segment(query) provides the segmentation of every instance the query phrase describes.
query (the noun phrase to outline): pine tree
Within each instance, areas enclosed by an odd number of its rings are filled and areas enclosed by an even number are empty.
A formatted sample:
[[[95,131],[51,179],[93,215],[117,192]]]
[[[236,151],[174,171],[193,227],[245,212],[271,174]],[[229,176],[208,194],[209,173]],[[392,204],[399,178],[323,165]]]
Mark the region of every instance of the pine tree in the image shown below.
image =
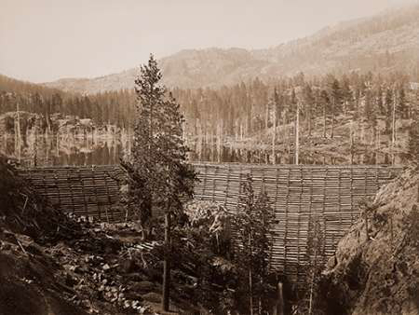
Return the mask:
[[[259,304],[262,311],[258,314],[265,314],[267,310],[266,302],[266,298],[271,288],[268,283],[269,269],[269,260],[272,248],[272,222],[274,218],[274,212],[266,192],[262,191],[257,196],[254,190],[252,178],[248,175],[247,180],[241,185],[243,195],[240,197],[238,214],[233,219],[232,226],[236,233],[236,245],[235,260],[238,266],[241,266],[239,271],[243,285],[236,293],[239,299],[246,297],[249,299],[249,313],[253,314],[255,305]],[[247,308],[240,305],[242,311],[246,311]]]
[[[342,94],[338,80],[334,78],[328,85],[329,85],[329,91],[331,103],[329,104],[331,105],[330,110],[330,115],[332,116],[331,127],[331,138],[335,137],[334,136],[334,129],[335,117],[341,112],[342,106],[341,101],[342,103]]]
[[[145,232],[146,226],[150,224],[153,206],[158,208],[165,214],[165,249],[166,255],[164,263],[163,288],[163,295],[162,308],[167,311],[169,307],[170,251],[170,234],[172,217],[182,213],[182,202],[192,197],[194,184],[196,177],[195,173],[187,161],[187,148],[184,143],[182,130],[183,118],[179,110],[179,105],[173,97],[160,82],[162,75],[152,54],[147,65],[141,67],[140,77],[135,80],[135,88],[137,96],[137,118],[134,130],[134,137],[131,160],[122,164],[128,171],[130,185],[129,196],[129,203],[134,211],[138,213],[143,230],[143,238],[148,237]]]

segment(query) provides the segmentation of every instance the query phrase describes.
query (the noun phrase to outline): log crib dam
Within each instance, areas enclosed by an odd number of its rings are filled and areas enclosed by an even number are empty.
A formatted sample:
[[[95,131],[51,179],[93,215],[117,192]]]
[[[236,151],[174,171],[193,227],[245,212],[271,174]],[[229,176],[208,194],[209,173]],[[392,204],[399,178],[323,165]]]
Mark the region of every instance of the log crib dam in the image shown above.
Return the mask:
[[[304,271],[303,266],[307,264],[307,248],[313,222],[319,227],[324,241],[323,260],[333,255],[338,241],[348,230],[360,214],[359,206],[362,201],[375,196],[380,187],[391,181],[401,173],[403,167],[368,165],[335,166],[315,165],[278,165],[234,164],[194,164],[199,180],[195,187],[195,199],[215,202],[224,206],[232,213],[236,213],[241,191],[241,184],[246,180],[248,173],[252,178],[255,191],[266,190],[275,213],[274,240],[272,255],[272,266],[285,275],[298,282]],[[21,174],[31,182],[37,192],[47,198],[51,204],[67,212],[72,212],[79,215],[92,216],[108,222],[124,221],[126,213],[114,207],[120,196],[120,181],[125,175],[123,169],[117,165],[104,165],[100,166],[84,166],[40,167],[21,170]]]

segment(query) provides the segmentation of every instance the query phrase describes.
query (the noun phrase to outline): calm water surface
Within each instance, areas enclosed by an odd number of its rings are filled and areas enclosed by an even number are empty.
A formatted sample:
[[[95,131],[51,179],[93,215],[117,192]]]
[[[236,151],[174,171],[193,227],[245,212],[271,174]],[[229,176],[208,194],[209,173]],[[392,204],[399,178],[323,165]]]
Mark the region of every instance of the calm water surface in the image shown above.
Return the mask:
[[[129,155],[131,148],[131,143],[127,137],[88,137],[84,138],[48,136],[26,137],[19,142],[12,136],[2,136],[0,140],[0,152],[19,160],[22,165],[29,166],[74,165],[92,165],[117,164],[123,158]],[[295,155],[292,149],[280,148],[272,155],[272,149],[267,146],[253,144],[229,145],[221,145],[215,142],[211,143],[202,143],[202,141],[188,143],[191,150],[188,157],[192,161],[229,162],[260,163],[293,164]],[[299,159],[301,164],[350,164],[351,160],[350,154],[342,156],[334,154],[326,155],[316,152],[306,152],[303,148]],[[352,155],[353,164],[390,164],[391,160],[388,154],[380,153],[368,153],[363,152]],[[396,163],[400,162],[400,158],[396,156]]]

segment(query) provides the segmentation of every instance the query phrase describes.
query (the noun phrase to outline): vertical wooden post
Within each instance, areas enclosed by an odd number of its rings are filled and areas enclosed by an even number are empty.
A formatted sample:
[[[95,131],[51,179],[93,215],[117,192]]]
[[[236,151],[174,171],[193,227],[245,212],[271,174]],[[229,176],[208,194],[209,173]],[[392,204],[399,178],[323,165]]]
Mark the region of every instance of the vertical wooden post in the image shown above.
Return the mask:
[[[70,178],[70,170],[71,169],[67,168],[67,179],[69,187],[71,199],[72,209],[73,209],[73,213],[76,213],[76,211],[73,192],[71,181]]]
[[[96,205],[98,213],[98,217],[100,221],[101,219],[101,209],[100,202],[98,196],[97,187],[95,179],[96,175],[95,168],[92,164],[91,170],[91,174],[93,186],[94,193],[95,195]]]
[[[61,207],[61,195],[59,187],[58,177],[56,171],[54,174],[54,180],[57,194],[58,200],[58,207]]]
[[[297,245],[298,243],[297,250],[297,282],[298,284],[300,273],[300,264],[301,266],[300,258],[301,254],[300,249],[300,241],[301,221],[301,213],[302,207],[301,207],[303,191],[303,178],[302,167],[300,167],[300,175],[299,173],[300,181],[300,185],[299,200],[297,218],[297,225],[298,223],[297,232]]]
[[[204,166],[204,171],[205,169],[203,177],[203,183],[202,188],[203,186],[202,195],[203,196],[205,196],[206,185],[207,183],[208,171],[208,167],[206,163]]]
[[[288,247],[287,246],[288,229],[288,225],[289,217],[288,219],[289,206],[290,186],[291,169],[289,168],[288,167],[287,180],[287,190],[285,198],[286,198],[285,203],[285,222],[284,241],[284,260],[283,273],[286,274],[287,262]]]
[[[313,176],[313,169],[310,169],[310,179],[309,198],[309,210],[308,208],[309,213],[308,224],[307,235],[306,244],[308,244],[309,240],[310,224],[313,220],[312,216],[313,198],[313,189],[314,185]]]
[[[322,211],[323,229],[324,241],[322,245],[323,245],[322,252],[323,259],[323,263],[325,262],[326,252],[326,243],[328,239],[327,236],[327,226],[326,209],[326,205],[327,197],[326,199],[327,193],[327,182],[329,178],[329,169],[326,165],[325,169],[325,173],[323,185],[323,204]]]
[[[216,186],[217,188],[216,183],[216,178],[218,171],[219,167],[217,166],[215,166],[214,169],[213,188],[212,186],[212,202],[216,202],[215,196]]]
[[[170,245],[170,226],[171,224],[170,219],[170,214],[167,208],[165,215],[165,259],[163,265],[163,287],[162,308],[164,311],[168,311],[170,302],[170,255],[169,251],[171,250]]]
[[[227,210],[227,205],[229,194],[230,177],[230,175],[232,171],[229,163],[227,170],[228,174],[227,172],[226,186],[225,197],[224,206]]]
[[[84,208],[85,214],[87,218],[89,215],[88,207],[87,204],[85,188],[84,182],[84,178],[82,178],[80,170],[80,168],[78,168],[78,173],[79,181],[81,185],[83,198]]]
[[[104,171],[103,176],[103,178],[105,185],[106,192],[108,201],[108,203],[105,207],[105,212],[108,224],[109,222],[110,224],[109,213],[108,215],[108,210],[111,210],[111,207],[110,207],[112,203],[110,195],[110,192],[107,179],[106,173]],[[113,215],[113,211],[111,211],[112,219],[114,219]]]

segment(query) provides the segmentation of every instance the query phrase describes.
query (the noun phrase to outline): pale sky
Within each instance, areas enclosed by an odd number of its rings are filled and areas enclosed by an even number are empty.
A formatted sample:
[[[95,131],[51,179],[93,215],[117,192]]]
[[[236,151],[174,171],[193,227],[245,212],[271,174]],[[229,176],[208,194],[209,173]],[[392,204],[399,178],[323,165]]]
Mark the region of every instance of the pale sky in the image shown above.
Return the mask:
[[[14,78],[37,82],[45,82],[67,77],[95,77],[125,70],[146,62],[151,51],[158,58],[164,57],[184,49],[195,49],[211,47],[268,48],[290,40],[309,35],[324,27],[341,21],[375,14],[392,6],[407,2],[415,2],[419,0],[158,0],[0,0],[0,73]]]

